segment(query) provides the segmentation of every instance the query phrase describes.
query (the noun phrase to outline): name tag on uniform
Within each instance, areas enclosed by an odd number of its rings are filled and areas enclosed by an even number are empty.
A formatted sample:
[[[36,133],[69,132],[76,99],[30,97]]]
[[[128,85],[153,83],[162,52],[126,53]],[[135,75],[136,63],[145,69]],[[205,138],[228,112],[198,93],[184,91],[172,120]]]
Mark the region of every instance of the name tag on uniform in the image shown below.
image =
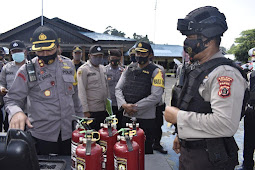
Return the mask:
[[[87,76],[95,76],[97,74],[95,73],[88,73]]]

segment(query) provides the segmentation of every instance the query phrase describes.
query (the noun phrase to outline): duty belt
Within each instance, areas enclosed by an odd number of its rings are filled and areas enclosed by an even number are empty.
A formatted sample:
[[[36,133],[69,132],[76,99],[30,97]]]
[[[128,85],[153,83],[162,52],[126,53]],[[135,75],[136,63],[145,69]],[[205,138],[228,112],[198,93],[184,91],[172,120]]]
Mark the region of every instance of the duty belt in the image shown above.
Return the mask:
[[[185,148],[190,149],[199,149],[208,147],[206,146],[206,142],[207,141],[203,140],[189,141],[181,139],[180,140],[180,145]]]

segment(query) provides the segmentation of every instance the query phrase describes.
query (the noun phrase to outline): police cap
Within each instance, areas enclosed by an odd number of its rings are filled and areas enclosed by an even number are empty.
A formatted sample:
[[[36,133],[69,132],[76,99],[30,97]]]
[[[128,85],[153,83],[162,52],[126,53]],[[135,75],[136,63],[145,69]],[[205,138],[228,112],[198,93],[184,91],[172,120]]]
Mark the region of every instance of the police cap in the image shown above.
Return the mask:
[[[26,47],[24,43],[22,41],[18,40],[15,40],[10,43],[10,47],[9,50],[11,51],[15,49],[21,49],[22,50],[26,49]]]
[[[151,53],[152,51],[151,45],[148,43],[144,42],[140,42],[136,44],[135,47],[135,51],[138,52],[146,53],[147,52]]]
[[[1,45],[0,47],[0,54],[5,54],[5,51],[3,47]]]
[[[74,46],[73,48],[73,52],[79,52],[77,51],[82,52],[82,50],[80,46]]]
[[[104,54],[103,51],[102,47],[98,45],[95,45],[91,46],[89,50],[89,54],[95,55],[100,54]]]
[[[57,47],[58,45],[58,41],[56,32],[50,28],[46,26],[40,26],[34,31],[32,39],[32,50],[34,51],[38,51],[51,50]]]
[[[121,56],[121,54],[119,50],[117,49],[112,49],[108,50],[109,57],[110,56],[122,57]]]

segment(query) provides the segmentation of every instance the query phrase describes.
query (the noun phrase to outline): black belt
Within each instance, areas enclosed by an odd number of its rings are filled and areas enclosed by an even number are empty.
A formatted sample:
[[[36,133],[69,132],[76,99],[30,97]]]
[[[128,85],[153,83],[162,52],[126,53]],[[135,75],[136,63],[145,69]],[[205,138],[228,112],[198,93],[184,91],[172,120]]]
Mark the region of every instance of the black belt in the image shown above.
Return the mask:
[[[199,149],[208,147],[206,146],[206,142],[207,141],[203,140],[189,141],[181,139],[180,138],[180,143],[182,147],[189,149]]]

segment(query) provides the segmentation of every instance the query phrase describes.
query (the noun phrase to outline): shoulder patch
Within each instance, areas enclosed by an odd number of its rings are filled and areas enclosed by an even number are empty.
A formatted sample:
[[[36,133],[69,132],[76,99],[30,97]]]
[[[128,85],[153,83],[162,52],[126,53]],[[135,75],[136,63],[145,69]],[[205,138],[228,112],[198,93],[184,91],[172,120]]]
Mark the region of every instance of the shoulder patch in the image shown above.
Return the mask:
[[[224,76],[220,76],[222,77],[218,77],[217,79],[219,83],[220,87],[219,88],[218,95],[223,98],[226,98],[230,96],[231,94],[231,88],[230,88],[233,81],[234,80],[230,77]]]
[[[155,86],[159,87],[163,87],[164,89],[164,82],[163,75],[160,69],[159,70],[156,76],[154,77],[152,85]]]

